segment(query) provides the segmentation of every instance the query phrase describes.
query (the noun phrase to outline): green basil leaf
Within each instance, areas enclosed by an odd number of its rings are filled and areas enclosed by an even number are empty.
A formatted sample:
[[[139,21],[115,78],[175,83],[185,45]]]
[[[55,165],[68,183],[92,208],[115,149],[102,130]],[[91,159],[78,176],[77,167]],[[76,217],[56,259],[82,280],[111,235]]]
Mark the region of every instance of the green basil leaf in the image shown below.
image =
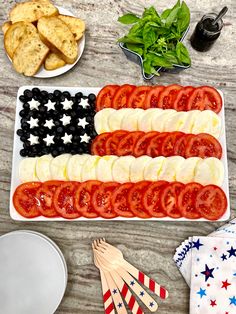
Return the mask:
[[[187,49],[182,42],[178,42],[176,46],[176,51],[177,57],[179,61],[179,63],[187,65],[190,65],[191,63],[191,61],[188,50]]]
[[[143,32],[143,41],[145,48],[147,48],[154,44],[157,39],[157,35],[155,29],[151,26],[149,25],[149,21],[144,27]]]
[[[180,9],[178,13],[177,29],[179,33],[180,34],[181,34],[186,30],[190,23],[190,11],[188,7],[184,1],[183,1]]]
[[[118,42],[128,43],[133,44],[143,44],[143,40],[142,38],[130,35],[126,36],[125,36],[119,39],[118,38]]]
[[[169,62],[174,65],[174,64],[178,64],[179,63],[176,52],[174,51],[168,51],[162,55],[164,56],[163,57]]]
[[[129,14],[126,14],[118,18],[118,21],[124,24],[133,24],[140,20],[140,18],[133,14],[131,13],[127,13]]]
[[[168,16],[165,21],[165,25],[166,27],[170,27],[177,19],[178,15],[178,13],[181,7],[180,4],[180,0],[178,0],[176,4],[171,10]]]
[[[152,5],[151,7],[147,8],[146,7],[142,15],[143,18],[149,15],[150,15],[154,17],[159,17],[159,15],[156,10]]]
[[[126,43],[126,47],[130,50],[131,50],[137,53],[142,56],[143,54],[143,48],[139,46],[136,44],[134,44]]]
[[[173,68],[172,63],[167,60],[162,56],[161,56],[158,54],[152,52],[148,54],[149,57],[151,61],[151,65],[156,67],[159,66],[167,68]]]
[[[171,11],[171,9],[167,9],[163,11],[161,15],[161,20],[165,21],[169,15]]]

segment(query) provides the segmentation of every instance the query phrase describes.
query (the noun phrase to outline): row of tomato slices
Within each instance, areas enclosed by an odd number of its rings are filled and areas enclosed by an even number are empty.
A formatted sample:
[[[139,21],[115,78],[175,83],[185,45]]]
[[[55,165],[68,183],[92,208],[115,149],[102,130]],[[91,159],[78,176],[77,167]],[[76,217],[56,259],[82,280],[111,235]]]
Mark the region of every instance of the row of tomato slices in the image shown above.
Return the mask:
[[[110,155],[124,156],[131,155],[138,157],[143,155],[147,155],[151,157],[163,156],[165,157],[178,155],[186,158],[193,157],[202,157],[200,158],[215,157],[221,160],[222,154],[222,147],[218,140],[209,134],[203,133],[195,135],[191,134],[186,134],[178,131],[172,132],[161,132],[161,133],[154,131],[145,133],[140,131],[129,132],[120,129],[119,131],[102,133],[95,138],[92,144],[91,150],[92,154],[101,156]]]
[[[209,220],[217,220],[224,214],[227,208],[227,200],[224,192],[220,187],[213,185],[209,185],[203,186],[197,183],[190,183],[185,185],[179,182],[173,182],[159,181],[155,182],[145,181],[141,181],[137,183],[126,183],[122,184],[115,182],[103,182],[91,180],[81,183],[76,182],[48,181],[43,183],[37,182],[31,182],[25,183],[17,187],[13,197],[13,203],[15,208],[19,214],[27,218],[34,218],[42,215],[46,217],[62,217],[66,219],[75,219],[80,217],[93,218],[102,217],[106,219],[111,219],[119,216],[127,218],[137,217],[145,219],[153,217],[157,218],[170,217],[176,219],[182,217],[189,219],[197,219],[202,217]]]
[[[125,108],[139,108],[146,109],[150,108],[173,109],[178,111],[201,110],[211,110],[217,113],[221,112],[222,104],[222,98],[218,91],[214,88],[209,86],[194,87],[190,86],[185,86],[185,87],[175,84],[167,86],[137,86],[126,84],[122,85],[108,85],[102,88],[97,97],[96,102],[96,110],[98,111],[107,108],[112,108],[116,109]]]

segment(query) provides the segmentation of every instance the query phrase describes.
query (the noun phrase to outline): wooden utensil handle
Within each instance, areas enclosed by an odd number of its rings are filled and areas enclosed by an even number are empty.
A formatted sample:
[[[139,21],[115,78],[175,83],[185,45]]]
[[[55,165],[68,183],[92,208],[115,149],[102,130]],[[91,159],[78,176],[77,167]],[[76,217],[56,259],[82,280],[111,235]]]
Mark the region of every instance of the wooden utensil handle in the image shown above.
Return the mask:
[[[104,275],[103,271],[100,270],[101,279],[102,289],[103,295],[104,309],[105,314],[115,314],[115,311],[113,302],[110,289],[109,288],[107,284],[106,279]]]

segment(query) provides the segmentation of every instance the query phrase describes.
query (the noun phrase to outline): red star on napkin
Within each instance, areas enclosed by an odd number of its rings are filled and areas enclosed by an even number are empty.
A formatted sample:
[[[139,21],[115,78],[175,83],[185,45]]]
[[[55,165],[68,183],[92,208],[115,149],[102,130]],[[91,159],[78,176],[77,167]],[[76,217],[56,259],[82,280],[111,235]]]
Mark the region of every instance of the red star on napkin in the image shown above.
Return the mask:
[[[217,305],[216,302],[216,300],[211,300],[210,303],[211,301],[210,305],[213,307]]]
[[[222,281],[222,287],[220,288],[225,288],[227,291],[227,287],[231,285],[231,283],[228,283],[228,279],[224,281]]]

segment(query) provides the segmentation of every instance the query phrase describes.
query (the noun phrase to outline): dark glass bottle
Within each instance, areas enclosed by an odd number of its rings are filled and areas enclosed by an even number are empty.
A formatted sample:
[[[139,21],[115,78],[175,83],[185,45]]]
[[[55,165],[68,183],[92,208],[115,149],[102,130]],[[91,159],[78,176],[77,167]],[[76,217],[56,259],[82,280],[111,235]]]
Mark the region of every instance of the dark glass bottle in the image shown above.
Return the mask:
[[[210,49],[214,43],[218,38],[220,35],[223,26],[223,22],[221,18],[214,26],[212,23],[215,18],[216,18],[217,14],[213,13],[209,13],[209,14],[203,16],[201,20],[197,23],[196,27],[190,39],[191,44],[193,48],[197,50],[202,52],[210,50]]]

